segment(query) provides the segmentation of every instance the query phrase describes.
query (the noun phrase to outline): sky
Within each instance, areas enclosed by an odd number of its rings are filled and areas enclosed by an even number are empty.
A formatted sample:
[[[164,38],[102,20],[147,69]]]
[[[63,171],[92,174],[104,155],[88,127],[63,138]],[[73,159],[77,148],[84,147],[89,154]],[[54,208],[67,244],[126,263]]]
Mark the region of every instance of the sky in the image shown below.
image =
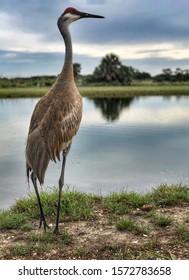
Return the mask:
[[[159,73],[165,68],[171,68],[175,70],[176,68],[189,69],[189,0],[76,0],[10,0],[0,0],[0,76],[7,77],[15,77],[41,75],[56,75],[61,71],[64,59],[64,44],[60,33],[57,27],[57,19],[67,7],[74,7],[81,11],[101,15],[106,19],[82,19],[71,24],[70,29],[72,37],[74,57],[74,62],[80,63],[82,68],[81,74],[91,74],[96,66],[98,66],[103,56],[110,53],[118,55],[122,63],[133,67],[141,71],[145,71],[155,75]]]

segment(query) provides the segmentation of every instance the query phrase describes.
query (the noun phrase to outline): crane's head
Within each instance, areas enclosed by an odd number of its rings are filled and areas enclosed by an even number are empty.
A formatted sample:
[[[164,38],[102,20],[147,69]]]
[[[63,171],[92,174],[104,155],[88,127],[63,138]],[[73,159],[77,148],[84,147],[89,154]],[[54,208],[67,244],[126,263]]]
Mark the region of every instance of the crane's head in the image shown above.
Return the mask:
[[[83,12],[81,12],[76,9],[72,7],[70,7],[66,9],[63,14],[59,17],[58,21],[58,25],[65,21],[69,24],[79,19],[84,18],[105,18],[102,16],[96,15]]]

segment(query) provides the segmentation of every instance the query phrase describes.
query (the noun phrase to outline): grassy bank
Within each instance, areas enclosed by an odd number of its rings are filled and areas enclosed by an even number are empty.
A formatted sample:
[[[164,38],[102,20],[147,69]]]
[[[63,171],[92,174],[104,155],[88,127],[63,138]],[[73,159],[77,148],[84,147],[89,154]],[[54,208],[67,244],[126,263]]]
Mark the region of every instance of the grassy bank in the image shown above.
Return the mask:
[[[75,191],[65,191],[62,196],[61,209],[60,226],[62,234],[58,237],[52,233],[55,220],[57,200],[58,194],[56,188],[50,192],[42,192],[41,197],[44,207],[44,209],[50,228],[45,234],[42,229],[38,229],[38,222],[39,212],[36,198],[33,194],[26,198],[18,200],[9,210],[0,212],[0,259],[189,259],[189,188],[181,185],[161,185],[145,195],[126,191],[119,193],[114,193],[105,197],[97,195],[86,194]]]
[[[166,95],[168,96],[173,95],[189,95],[189,85],[178,85],[180,84],[173,85],[145,85],[125,87],[123,86],[112,86],[96,87],[98,86],[90,87],[89,86],[83,87],[78,87],[80,92],[82,96],[87,97],[95,98],[100,97],[131,97],[135,96]],[[50,89],[46,87],[29,87],[27,88],[0,88],[0,98],[10,98],[31,97],[40,97],[46,93]]]

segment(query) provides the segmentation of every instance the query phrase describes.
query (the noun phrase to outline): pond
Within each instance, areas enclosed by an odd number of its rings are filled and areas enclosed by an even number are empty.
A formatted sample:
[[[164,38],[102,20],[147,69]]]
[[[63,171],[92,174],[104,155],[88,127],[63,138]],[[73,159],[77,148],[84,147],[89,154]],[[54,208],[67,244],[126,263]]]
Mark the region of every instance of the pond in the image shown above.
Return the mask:
[[[162,97],[149,97],[114,99],[83,99],[84,109],[82,123],[79,131],[73,142],[67,161],[65,181],[70,188],[85,192],[105,194],[125,189],[132,190],[142,193],[147,191],[161,183],[179,183],[188,184],[189,176],[189,98],[184,96],[178,98],[173,96],[168,98]],[[25,158],[24,151],[30,117],[38,99],[28,98],[24,99],[0,99],[0,106],[0,208],[6,208],[19,198],[27,195],[29,191],[33,191],[32,183],[28,189],[25,173]],[[44,190],[57,185],[60,174],[61,163],[50,163],[46,173]]]

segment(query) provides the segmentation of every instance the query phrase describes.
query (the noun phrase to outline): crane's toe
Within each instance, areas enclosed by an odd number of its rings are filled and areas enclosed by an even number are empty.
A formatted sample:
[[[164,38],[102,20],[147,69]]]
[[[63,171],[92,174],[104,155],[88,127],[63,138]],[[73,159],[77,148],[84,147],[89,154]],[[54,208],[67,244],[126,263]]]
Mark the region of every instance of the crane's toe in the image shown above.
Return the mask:
[[[39,228],[43,227],[42,226],[42,224],[46,233],[47,227],[49,229],[50,228],[47,223],[45,217],[41,217],[40,220]]]
[[[58,227],[55,227],[54,231],[53,232],[54,234],[59,235],[61,234]]]

